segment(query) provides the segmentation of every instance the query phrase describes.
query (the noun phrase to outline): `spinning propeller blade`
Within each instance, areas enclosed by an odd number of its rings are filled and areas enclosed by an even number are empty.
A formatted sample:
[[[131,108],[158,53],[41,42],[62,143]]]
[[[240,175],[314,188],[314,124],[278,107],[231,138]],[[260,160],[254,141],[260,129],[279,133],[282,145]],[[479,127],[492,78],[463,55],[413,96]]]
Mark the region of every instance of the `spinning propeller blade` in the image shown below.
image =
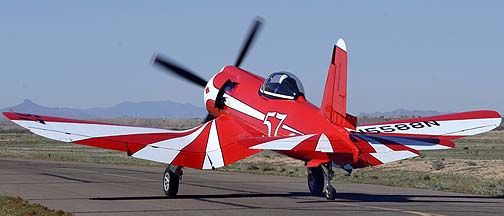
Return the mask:
[[[154,60],[153,63],[177,75],[186,79],[193,83],[202,87],[205,87],[207,83],[207,81],[206,81],[194,73],[178,65],[174,62],[160,56],[161,55],[156,55]]]
[[[237,67],[241,67],[240,66],[243,60],[246,56],[249,50],[252,43],[253,43],[256,36],[262,24],[263,23],[261,18],[257,17],[254,21],[251,30],[250,30],[246,40],[242,47],[238,57],[235,63],[236,68]]]

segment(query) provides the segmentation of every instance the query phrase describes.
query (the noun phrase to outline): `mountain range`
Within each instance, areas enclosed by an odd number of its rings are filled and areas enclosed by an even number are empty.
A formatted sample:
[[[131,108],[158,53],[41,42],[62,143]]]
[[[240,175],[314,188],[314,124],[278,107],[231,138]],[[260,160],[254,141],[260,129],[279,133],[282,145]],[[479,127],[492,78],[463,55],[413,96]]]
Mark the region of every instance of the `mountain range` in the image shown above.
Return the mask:
[[[109,107],[102,107],[82,109],[73,108],[48,107],[37,104],[26,98],[22,103],[14,106],[0,109],[0,112],[11,111],[26,113],[30,113],[68,118],[86,119],[105,118],[203,118],[206,116],[207,112],[205,108],[197,107],[191,104],[187,103],[184,104],[175,102],[169,100],[163,101],[133,102],[125,102]],[[434,111],[426,111],[401,109],[397,109],[389,112],[383,112],[361,113],[357,116],[405,116],[409,117],[414,116],[429,116],[443,114],[442,112]]]
[[[11,107],[0,109],[1,112],[7,111],[11,111],[61,117],[68,118],[84,119],[103,118],[204,118],[207,113],[206,109],[187,103],[183,104],[167,100],[167,101],[132,102],[125,102],[109,107],[102,107],[82,109],[72,108],[60,108],[48,107],[37,104],[26,98],[22,103]]]
[[[401,116],[407,117],[418,116],[431,116],[443,114],[447,114],[442,112],[431,110],[415,110],[399,109],[395,109],[395,110],[388,112],[378,112],[366,113],[364,112],[359,114],[358,116],[396,116],[394,117]]]

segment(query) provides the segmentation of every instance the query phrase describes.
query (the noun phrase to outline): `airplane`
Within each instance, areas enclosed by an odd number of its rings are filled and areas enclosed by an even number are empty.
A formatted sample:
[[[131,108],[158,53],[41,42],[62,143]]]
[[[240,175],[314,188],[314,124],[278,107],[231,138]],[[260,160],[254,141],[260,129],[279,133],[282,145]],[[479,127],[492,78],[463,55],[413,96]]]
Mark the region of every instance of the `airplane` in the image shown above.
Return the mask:
[[[334,200],[337,195],[336,190],[331,183],[335,169],[342,169],[350,174],[355,169],[370,167],[414,157],[421,155],[419,151],[449,149],[454,147],[453,139],[487,132],[501,125],[502,117],[495,111],[483,110],[399,120],[361,125],[357,125],[357,118],[346,112],[347,92],[347,47],[343,39],[338,39],[332,51],[322,102],[319,107],[307,101],[301,81],[292,73],[283,71],[275,72],[264,78],[247,71],[240,67],[262,25],[262,20],[258,17],[253,23],[234,65],[224,67],[207,81],[193,72],[158,54],[153,59],[154,64],[203,88],[203,100],[208,113],[203,123],[191,129],[180,131],[152,128],[148,128],[13,112],[3,112],[8,119],[38,135],[59,141],[125,152],[128,156],[167,164],[163,177],[162,185],[165,196],[173,197],[177,195],[184,168],[211,170],[225,166],[265,150],[271,150],[289,157],[304,161],[307,169],[307,181],[310,194],[323,195],[329,200]]]

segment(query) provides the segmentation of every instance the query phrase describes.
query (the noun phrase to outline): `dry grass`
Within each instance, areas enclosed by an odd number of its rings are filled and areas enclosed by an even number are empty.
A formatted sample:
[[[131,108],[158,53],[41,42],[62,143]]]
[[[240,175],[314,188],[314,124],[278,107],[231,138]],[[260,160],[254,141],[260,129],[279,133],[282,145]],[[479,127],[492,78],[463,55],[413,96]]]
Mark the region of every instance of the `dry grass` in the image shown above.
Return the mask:
[[[68,213],[61,210],[52,210],[38,204],[33,204],[29,202],[18,197],[16,198],[10,197],[0,196],[0,215],[11,216],[70,216],[75,214]]]
[[[96,163],[123,164],[153,166],[159,166],[163,164],[137,159],[128,156],[123,152],[102,149],[80,145],[76,145],[47,139],[31,133],[0,133],[0,157],[7,158],[14,158],[37,159],[61,161],[72,161]]]

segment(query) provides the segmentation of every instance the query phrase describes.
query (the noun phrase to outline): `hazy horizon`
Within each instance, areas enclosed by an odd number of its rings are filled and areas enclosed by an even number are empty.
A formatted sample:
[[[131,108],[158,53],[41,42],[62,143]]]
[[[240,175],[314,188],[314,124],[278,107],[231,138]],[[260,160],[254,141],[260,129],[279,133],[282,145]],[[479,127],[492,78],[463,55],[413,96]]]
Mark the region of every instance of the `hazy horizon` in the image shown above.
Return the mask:
[[[69,118],[85,119],[92,118],[118,118],[115,116],[135,116],[139,118],[146,118],[138,115],[140,113],[148,113],[150,118],[164,118],[168,115],[188,116],[187,109],[191,109],[192,111],[187,118],[193,118],[197,115],[202,118],[207,115],[206,109],[189,103],[178,103],[170,100],[134,102],[126,101],[111,106],[101,107],[91,107],[87,108],[75,107],[53,107],[45,105],[29,99],[26,99],[20,103],[7,107],[0,107],[0,112],[7,111],[26,113],[35,113],[45,115]],[[383,112],[368,112],[352,113],[357,116],[393,116],[397,115],[418,116],[430,116],[444,114],[448,112],[433,110],[412,110],[400,108],[395,109]],[[0,115],[0,119],[4,119],[2,115]],[[166,106],[171,106],[171,108],[167,108]],[[130,112],[123,112],[127,110]],[[178,108],[183,108],[182,110]]]
[[[70,107],[52,106],[48,106],[42,103],[37,102],[30,99],[25,99],[19,103],[6,107],[0,107],[0,110],[4,109],[8,109],[15,106],[29,104],[33,103],[33,104],[52,109],[54,108],[58,109],[62,108],[77,109],[83,110],[107,108],[112,108],[119,105],[130,103],[135,104],[140,103],[163,102],[170,102],[177,103],[179,102],[173,101],[168,99],[156,101],[141,101],[135,102],[129,101],[125,101],[115,104],[107,106],[83,107]],[[400,112],[404,111],[411,112],[437,112],[431,115],[437,115],[446,113],[450,113],[452,111],[440,110],[427,110],[407,109],[399,107],[390,110],[382,111],[374,111],[355,113],[351,113],[354,115],[360,115],[365,114],[374,115],[386,113]],[[200,109],[206,109],[202,106],[198,106],[190,103],[178,103],[183,105],[190,105]],[[18,110],[8,110],[16,112]],[[19,112],[24,112],[23,110]],[[53,114],[56,115],[58,114]]]
[[[2,78],[0,108],[17,105],[27,98],[45,106],[78,108],[105,107],[127,101],[134,102],[169,100],[203,107],[203,90],[149,65],[152,55],[158,51],[208,79],[225,65],[233,64],[247,29],[255,15],[265,19],[264,28],[242,67],[263,77],[275,71],[286,70],[295,73],[303,82],[308,100],[318,106],[321,100],[332,46],[340,36],[345,39],[349,53],[348,80],[348,113],[391,111],[400,108],[415,110],[433,110],[447,112],[465,111],[477,109],[492,109],[504,114],[504,100],[499,96],[504,78],[502,66],[502,51],[504,47],[504,2],[498,1],[475,2],[469,1],[420,1],[350,2],[324,1],[314,2],[292,1],[265,1],[243,2],[227,1],[194,3],[157,1],[142,2],[130,1],[80,2],[53,1],[49,2],[12,2],[0,3],[0,23],[3,28],[0,37],[0,71]]]

